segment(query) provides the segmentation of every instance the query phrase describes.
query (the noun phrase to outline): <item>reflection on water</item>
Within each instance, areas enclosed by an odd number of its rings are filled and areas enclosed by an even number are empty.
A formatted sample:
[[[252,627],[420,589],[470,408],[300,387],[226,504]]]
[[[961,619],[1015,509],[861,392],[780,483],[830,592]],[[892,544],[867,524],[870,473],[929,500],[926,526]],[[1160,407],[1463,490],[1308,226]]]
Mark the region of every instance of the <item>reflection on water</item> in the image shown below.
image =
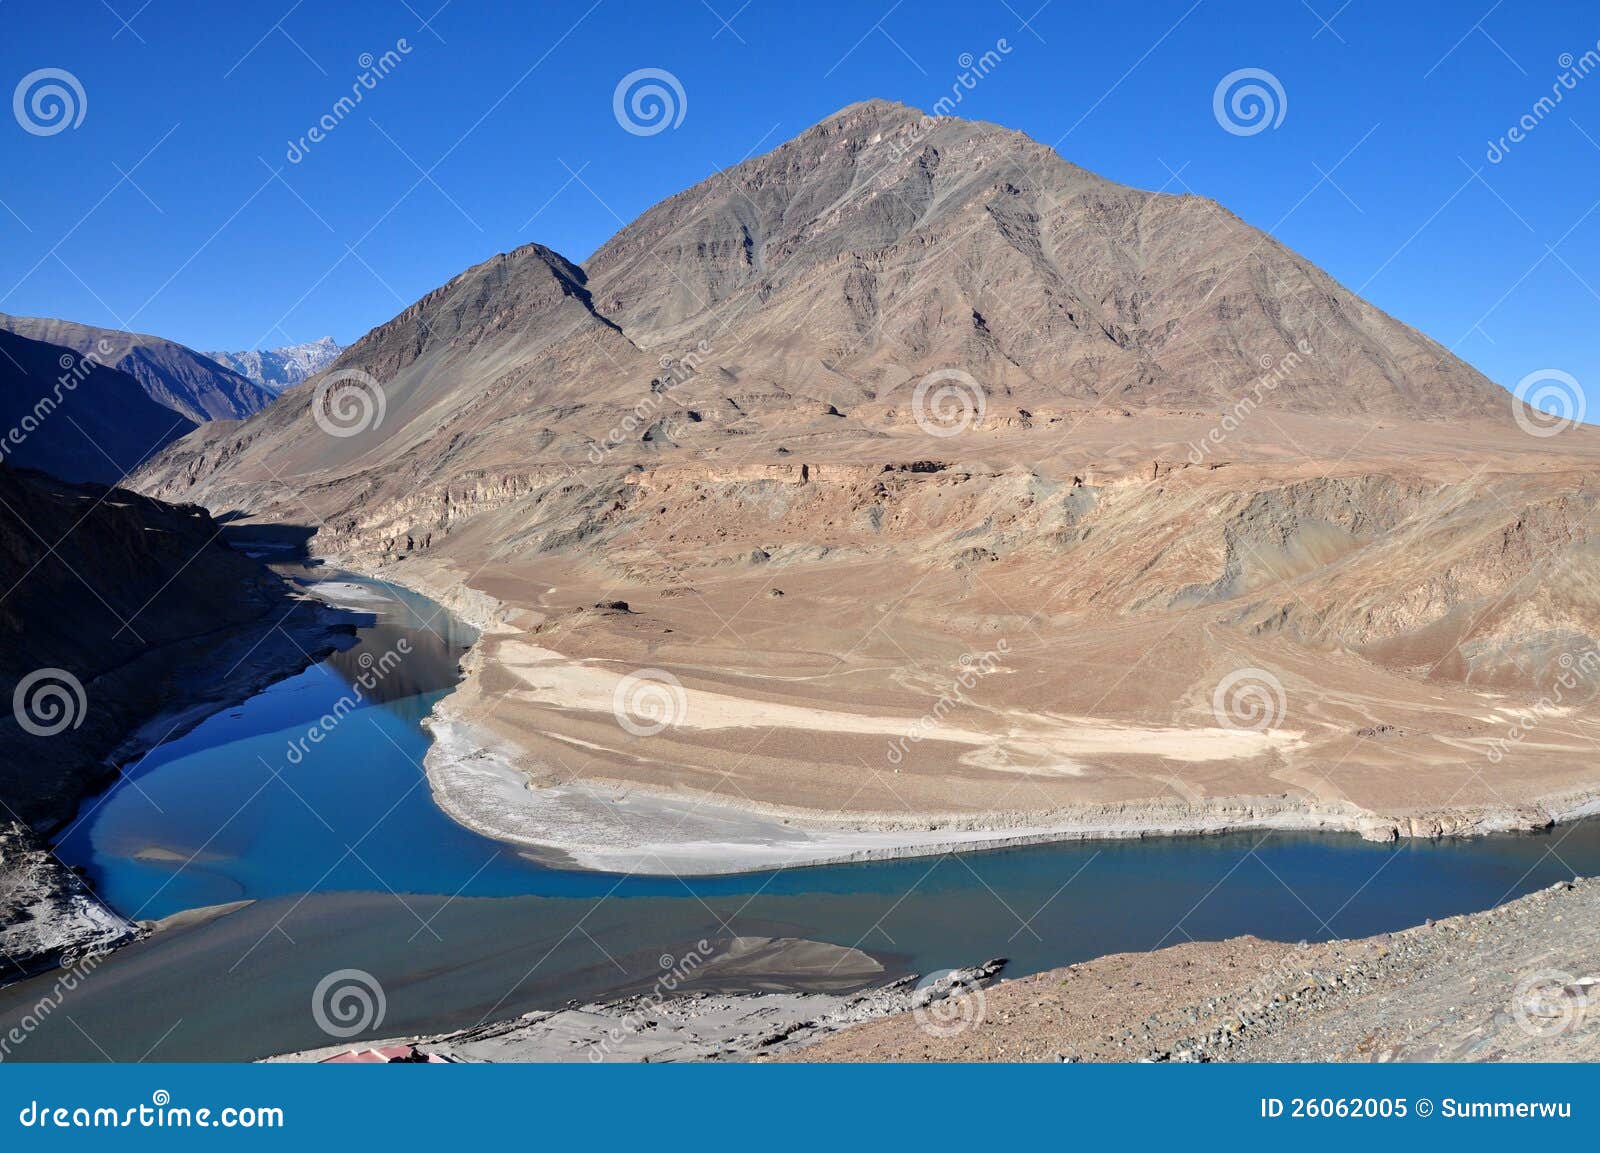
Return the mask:
[[[374,624],[360,630],[358,644],[328,657],[323,663],[350,686],[382,664],[387,653],[401,656],[381,676],[365,678],[377,683],[363,695],[370,704],[386,705],[439,692],[454,686],[458,678],[460,657],[475,639],[475,631],[435,605],[390,586],[383,586],[391,600],[371,605],[376,611]]]
[[[475,632],[430,602],[387,584],[336,582],[340,602],[371,617],[354,644],[157,748],[131,767],[104,797],[91,799],[57,847],[64,860],[83,866],[98,892],[117,910],[136,918],[157,918],[182,909],[250,897],[321,890],[382,888],[385,882],[414,891],[452,890],[486,861],[503,855],[520,874],[519,858],[453,824],[433,807],[420,766],[428,742],[419,722],[458,678],[460,660]]]

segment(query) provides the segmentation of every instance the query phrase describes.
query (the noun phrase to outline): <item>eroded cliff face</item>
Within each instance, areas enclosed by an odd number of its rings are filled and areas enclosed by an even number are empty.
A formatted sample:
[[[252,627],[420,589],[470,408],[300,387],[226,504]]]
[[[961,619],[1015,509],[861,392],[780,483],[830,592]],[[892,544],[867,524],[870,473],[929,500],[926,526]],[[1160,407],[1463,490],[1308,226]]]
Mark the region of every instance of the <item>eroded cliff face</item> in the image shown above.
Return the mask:
[[[1255,464],[1195,467],[1183,460],[1094,477],[1092,468],[1068,475],[958,461],[808,462],[788,457],[780,463],[688,461],[619,468],[533,466],[506,473],[479,473],[374,502],[364,481],[349,481],[314,538],[316,548],[376,566],[424,553],[470,566],[491,556],[503,563],[553,554],[582,557],[602,572],[648,574],[666,587],[759,566],[842,566],[868,558],[891,559],[907,572],[958,570],[1002,593],[1016,589],[1045,616],[1149,616],[1190,611],[1251,634],[1281,634],[1301,645],[1360,653],[1376,663],[1421,675],[1493,686],[1543,688],[1561,653],[1592,648],[1600,628],[1600,588],[1592,562],[1597,538],[1596,475],[1583,469],[1431,479],[1404,465],[1304,478]]]

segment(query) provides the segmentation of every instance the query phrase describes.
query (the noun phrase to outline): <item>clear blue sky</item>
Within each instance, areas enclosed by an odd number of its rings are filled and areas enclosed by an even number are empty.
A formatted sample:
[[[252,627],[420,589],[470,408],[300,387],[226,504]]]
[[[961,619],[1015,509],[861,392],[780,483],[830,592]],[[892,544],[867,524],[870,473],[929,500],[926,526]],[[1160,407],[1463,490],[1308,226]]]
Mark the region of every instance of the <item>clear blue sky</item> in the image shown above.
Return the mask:
[[[268,346],[330,334],[347,343],[472,263],[534,239],[582,261],[628,218],[713,171],[782,142],[848,102],[877,95],[929,109],[955,82],[963,52],[979,55],[1005,37],[1012,52],[965,97],[960,113],[1022,129],[1075,162],[1123,183],[1211,196],[1509,386],[1534,369],[1559,368],[1600,390],[1600,69],[1581,80],[1494,164],[1485,152],[1557,85],[1566,52],[1579,58],[1600,40],[1600,11],[1593,3],[1380,3],[1375,0],[1104,2],[981,0],[833,3],[703,0],[501,3],[431,0],[200,2],[196,0],[0,0],[0,96],[37,68],[64,68],[81,82],[87,102],[82,124],[45,137],[0,114],[0,311],[57,316],[163,334],[199,348]],[[650,66],[673,72],[688,96],[682,124],[648,137],[624,132],[613,115],[612,94],[623,74]],[[1271,71],[1287,94],[1282,123],[1249,137],[1223,131],[1212,111],[1217,81],[1241,67]],[[285,151],[357,81],[362,53],[380,55],[404,37],[412,49],[341,124],[292,165]]]

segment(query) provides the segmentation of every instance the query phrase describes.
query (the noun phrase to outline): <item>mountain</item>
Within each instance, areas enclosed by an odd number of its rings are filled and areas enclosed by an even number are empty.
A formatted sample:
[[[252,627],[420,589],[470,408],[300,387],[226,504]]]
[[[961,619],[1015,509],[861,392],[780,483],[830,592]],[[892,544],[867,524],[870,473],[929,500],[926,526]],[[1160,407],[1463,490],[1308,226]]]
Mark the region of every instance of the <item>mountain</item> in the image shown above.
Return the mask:
[[[670,198],[626,226],[596,252],[585,268],[599,309],[647,348],[691,347],[702,338],[781,384],[858,402],[877,400],[907,376],[958,364],[999,395],[1026,404],[1074,399],[1173,406],[1225,402],[1261,375],[1261,359],[1281,360],[1307,342],[1317,350],[1265,404],[1294,411],[1439,417],[1504,411],[1501,390],[1435,343],[1351,294],[1311,263],[1206,198],[1141,192],[1088,173],[1017,131],[950,118],[932,119],[904,106],[877,101],[852,106],[775,150]]]
[[[197,423],[217,419],[242,419],[264,409],[274,398],[273,392],[183,345],[158,337],[95,327],[57,319],[16,317],[0,314],[0,329],[67,348],[131,375],[153,400]]]
[[[314,341],[266,350],[252,350],[236,352],[212,352],[207,354],[211,359],[276,394],[280,394],[330,365],[342,350],[331,336]]]
[[[1517,740],[1509,714],[1600,643],[1600,436],[1582,427],[1552,438],[1524,434],[1505,392],[1436,343],[1361,299],[1305,259],[1209,200],[1129,189],[1089,173],[1015,131],[868,101],[662,202],[619,231],[582,267],[535,243],[472,267],[344,350],[330,368],[250,421],[199,428],[139,472],[142,491],[252,518],[309,526],[319,551],[503,618],[447,709],[542,784],[574,776],[748,806],[941,827],[954,822],[1166,828],[1280,822],[1387,833],[1536,824],[1595,786],[1570,751],[1590,739],[1584,714],[1548,718],[1537,743]],[[690,719],[641,743],[613,722],[609,679],[640,668],[672,678]],[[463,801],[451,810],[499,833],[550,823]]]
[[[195,422],[153,401],[135,378],[61,346],[23,337],[0,327],[0,461],[39,469],[66,480],[115,484],[157,449],[194,429]]]

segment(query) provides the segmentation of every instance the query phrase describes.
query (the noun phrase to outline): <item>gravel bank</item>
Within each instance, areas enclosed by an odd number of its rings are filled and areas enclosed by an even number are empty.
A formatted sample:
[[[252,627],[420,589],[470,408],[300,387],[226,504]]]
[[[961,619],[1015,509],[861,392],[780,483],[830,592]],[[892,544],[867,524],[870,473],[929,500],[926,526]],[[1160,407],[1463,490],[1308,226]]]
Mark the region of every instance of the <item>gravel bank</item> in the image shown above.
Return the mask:
[[[908,1014],[863,1025],[791,1056],[803,1061],[1575,1061],[1600,1059],[1600,999],[1592,980],[1600,971],[1600,878],[1565,882],[1487,912],[1456,917],[1373,938],[1299,946],[1244,937],[1216,943],[1191,943],[1147,954],[1121,954],[996,985],[984,992],[978,1022],[950,1036],[933,1036]]]

